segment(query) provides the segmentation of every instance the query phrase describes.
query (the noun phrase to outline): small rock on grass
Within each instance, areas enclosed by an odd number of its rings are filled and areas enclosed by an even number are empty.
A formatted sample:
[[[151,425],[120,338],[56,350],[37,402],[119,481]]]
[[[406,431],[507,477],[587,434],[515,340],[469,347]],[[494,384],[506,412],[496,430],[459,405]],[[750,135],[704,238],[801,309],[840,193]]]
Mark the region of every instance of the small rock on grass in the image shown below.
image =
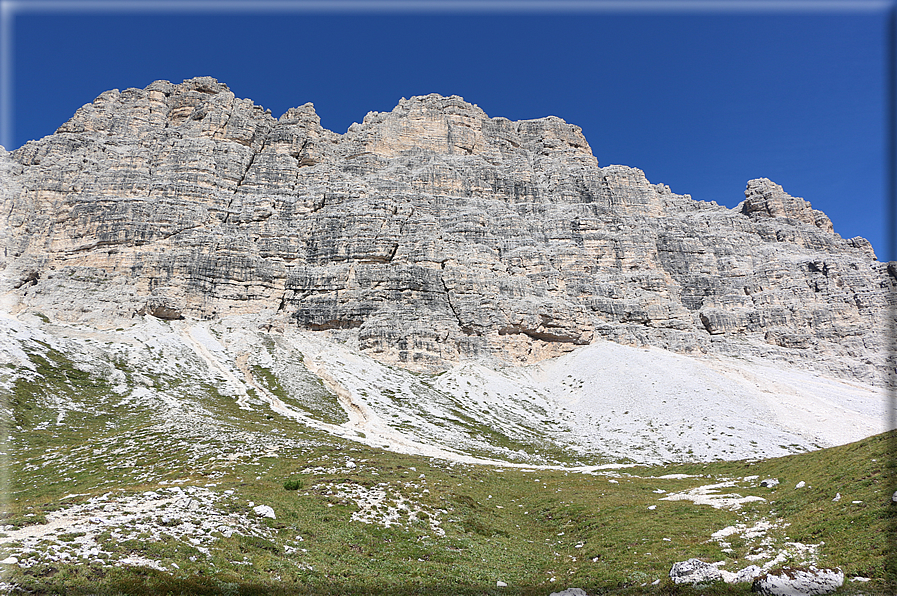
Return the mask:
[[[253,510],[258,516],[274,519],[276,519],[274,511],[272,507],[265,505],[258,505],[253,508]]]
[[[550,594],[550,596],[587,596],[586,592],[580,588],[569,588],[559,592],[555,592]]]

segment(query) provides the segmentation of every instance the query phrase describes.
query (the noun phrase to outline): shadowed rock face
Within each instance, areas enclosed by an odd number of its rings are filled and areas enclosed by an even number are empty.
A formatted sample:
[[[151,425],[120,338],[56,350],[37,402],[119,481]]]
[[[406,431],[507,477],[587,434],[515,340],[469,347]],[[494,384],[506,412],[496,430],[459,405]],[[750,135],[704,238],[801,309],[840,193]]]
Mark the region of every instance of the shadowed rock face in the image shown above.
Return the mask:
[[[311,104],[291,109],[278,119],[205,76],[176,85],[160,80],[145,88],[105,92],[51,135],[0,157],[4,291],[11,309],[32,308],[65,320],[111,327],[140,313],[206,318],[265,310],[278,311],[302,327],[344,335],[364,351],[384,361],[433,371],[466,357],[496,357],[516,363],[551,357],[601,338],[632,345],[648,344],[681,352],[713,352],[787,359],[866,381],[882,382],[887,304],[895,279],[863,238],[841,239],[826,216],[767,179],[749,181],[742,205],[733,210],[672,193],[666,185],[649,183],[640,170],[623,166],[599,166],[579,128],[555,117],[516,122],[492,117],[460,98],[434,95],[401,100],[391,113],[371,113],[341,136],[322,128]]]

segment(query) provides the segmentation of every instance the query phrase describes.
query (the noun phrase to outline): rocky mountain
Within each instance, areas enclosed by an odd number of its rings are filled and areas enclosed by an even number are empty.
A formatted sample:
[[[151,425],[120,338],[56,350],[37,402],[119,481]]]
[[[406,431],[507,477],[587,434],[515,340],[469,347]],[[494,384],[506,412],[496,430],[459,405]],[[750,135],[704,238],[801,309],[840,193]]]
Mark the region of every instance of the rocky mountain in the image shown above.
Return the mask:
[[[879,263],[866,239],[841,239],[828,217],[766,178],[748,181],[744,202],[734,209],[698,201],[647,180],[639,169],[614,165],[600,167],[580,129],[554,116],[517,122],[494,116],[454,95],[404,98],[391,113],[372,112],[342,135],[323,129],[311,103],[289,110],[278,118],[208,76],[176,84],[158,80],[144,89],[110,90],[82,108],[52,135],[2,155],[3,291],[14,295],[12,310],[33,309],[61,320],[112,328],[145,313],[166,319],[212,319],[230,314],[277,312],[282,324],[339,335],[376,359],[417,370],[439,371],[470,358],[490,358],[516,363],[535,362],[601,340],[691,354],[714,353],[796,362],[843,377],[881,384],[888,317],[897,264]]]
[[[858,581],[866,593],[894,594],[887,582],[889,488],[885,421],[896,264],[878,262],[867,240],[840,238],[826,216],[767,179],[750,180],[738,208],[694,201],[626,166],[599,166],[580,129],[555,117],[517,122],[492,117],[456,96],[404,98],[391,113],[371,113],[342,135],[324,130],[310,103],[277,118],[208,77],[102,94],[52,134],[0,158],[0,593],[44,593],[513,594],[669,593],[678,584],[717,580],[762,586],[795,576],[786,562],[839,582]]]

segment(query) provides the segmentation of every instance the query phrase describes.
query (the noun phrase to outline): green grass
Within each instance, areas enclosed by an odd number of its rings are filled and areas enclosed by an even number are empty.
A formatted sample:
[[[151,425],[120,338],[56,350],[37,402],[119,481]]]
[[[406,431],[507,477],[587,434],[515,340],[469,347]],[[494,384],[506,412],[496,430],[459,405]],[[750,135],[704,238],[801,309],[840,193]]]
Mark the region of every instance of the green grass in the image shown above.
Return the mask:
[[[253,377],[269,391],[289,406],[298,408],[308,415],[323,422],[336,425],[342,424],[348,421],[348,416],[338,402],[337,396],[326,389],[318,378],[305,371],[300,380],[305,380],[302,394],[297,395],[287,390],[274,372],[267,368],[254,364],[251,368]]]
[[[218,481],[217,490],[234,489],[242,500],[271,505],[277,513],[277,520],[266,520],[271,537],[235,536],[219,539],[209,559],[190,560],[198,551],[183,542],[134,541],[117,544],[118,549],[181,567],[171,574],[147,569],[82,568],[59,564],[14,570],[7,578],[37,593],[219,593],[225,583],[238,593],[408,594],[452,588],[453,593],[544,594],[574,585],[593,593],[691,593],[670,583],[666,576],[672,563],[695,556],[714,561],[728,559],[717,543],[708,540],[712,532],[750,517],[775,514],[791,524],[784,531],[791,540],[824,544],[819,564],[840,567],[848,574],[875,578],[864,591],[884,594],[889,558],[886,534],[895,522],[887,485],[889,470],[883,460],[888,434],[843,447],[767,461],[631,469],[613,485],[604,477],[543,470],[532,472],[463,466],[344,444],[293,452],[261,460],[261,465],[237,465]],[[357,507],[351,499],[326,494],[328,489],[355,485],[370,488],[383,483],[407,495],[406,483],[420,483],[419,474],[424,474],[428,491],[413,500],[430,511],[440,510],[444,536],[435,535],[426,523],[409,523],[387,527],[350,520]],[[770,501],[749,507],[747,515],[684,502],[663,502],[654,489],[681,490],[725,477],[747,475],[776,476],[782,483],[775,489],[739,489],[740,494],[759,494]],[[296,477],[305,466],[327,466],[348,454],[360,462],[356,469],[305,476],[302,490],[285,491],[282,479]],[[716,586],[701,593],[749,594],[749,586]],[[704,477],[669,481],[648,477],[677,472],[700,474]],[[287,546],[306,548],[307,554],[287,554]],[[792,488],[801,479],[810,486],[805,490]],[[510,586],[499,591],[494,587],[499,579]],[[835,492],[843,493],[840,503],[830,501]],[[641,586],[661,578],[658,586]]]
[[[8,498],[2,513],[8,532],[44,522],[57,512],[107,492],[121,498],[173,486],[206,487],[218,495],[234,492],[216,503],[218,514],[247,516],[259,524],[254,534],[215,535],[207,553],[186,539],[133,534],[117,538],[110,528],[97,534],[97,541],[113,560],[128,556],[154,560],[168,570],[104,565],[99,561],[44,561],[28,568],[7,565],[3,579],[36,594],[536,594],[544,596],[567,587],[581,587],[591,594],[749,594],[750,585],[713,586],[697,591],[672,584],[667,575],[672,563],[693,557],[726,562],[730,572],[745,566],[755,544],[733,537],[729,553],[709,536],[726,526],[769,519],[780,523],[768,536],[776,542],[821,543],[818,563],[874,580],[865,584],[846,584],[843,593],[891,594],[897,570],[889,538],[897,527],[897,507],[889,503],[895,488],[891,450],[897,434],[889,433],[840,447],[769,460],[626,468],[612,484],[607,476],[556,471],[468,466],[365,447],[294,424],[257,405],[246,411],[208,382],[176,379],[160,373],[150,377],[159,390],[189,395],[198,413],[178,425],[145,409],[122,406],[106,381],[82,370],[60,353],[43,346],[30,354],[36,372],[19,376],[10,395],[14,421],[24,429],[15,434]],[[767,499],[733,512],[681,501],[660,501],[663,495],[736,477],[777,477],[782,484],[771,490],[747,482],[732,491]],[[381,513],[403,501],[421,510],[417,520],[403,512],[391,527],[351,519],[360,511],[352,491],[372,495],[385,490]],[[66,412],[66,425],[57,427],[53,402],[60,397],[84,408]],[[271,392],[286,391],[272,372],[254,368],[253,373]],[[272,506],[277,519],[254,518],[250,503]],[[85,538],[81,531],[63,531],[55,539],[70,546]],[[695,476],[678,480],[655,478],[673,472]],[[436,518],[444,536],[429,525]],[[349,456],[357,466],[344,465]]]

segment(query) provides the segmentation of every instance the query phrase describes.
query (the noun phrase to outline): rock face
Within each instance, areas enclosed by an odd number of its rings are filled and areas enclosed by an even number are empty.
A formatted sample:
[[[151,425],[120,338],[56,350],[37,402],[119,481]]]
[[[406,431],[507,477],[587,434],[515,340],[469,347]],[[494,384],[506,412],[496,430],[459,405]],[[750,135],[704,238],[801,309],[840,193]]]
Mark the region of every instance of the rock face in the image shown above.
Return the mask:
[[[323,129],[311,103],[287,111],[279,119],[206,76],[176,84],[158,80],[144,89],[106,91],[50,136],[0,156],[3,290],[12,309],[32,309],[66,320],[113,327],[141,312],[172,319],[274,310],[304,328],[341,334],[381,361],[435,371],[464,358],[492,356],[514,362],[538,361],[602,338],[630,345],[651,345],[686,353],[717,352],[802,362],[845,377],[881,383],[889,302],[897,268],[878,262],[867,240],[840,238],[826,216],[765,178],[748,182],[744,201],[736,210],[697,201],[648,181],[640,170],[623,166],[600,167],[580,129],[555,117],[516,122],[490,116],[460,98],[432,95],[404,100],[390,113],[370,113],[342,135]]]

